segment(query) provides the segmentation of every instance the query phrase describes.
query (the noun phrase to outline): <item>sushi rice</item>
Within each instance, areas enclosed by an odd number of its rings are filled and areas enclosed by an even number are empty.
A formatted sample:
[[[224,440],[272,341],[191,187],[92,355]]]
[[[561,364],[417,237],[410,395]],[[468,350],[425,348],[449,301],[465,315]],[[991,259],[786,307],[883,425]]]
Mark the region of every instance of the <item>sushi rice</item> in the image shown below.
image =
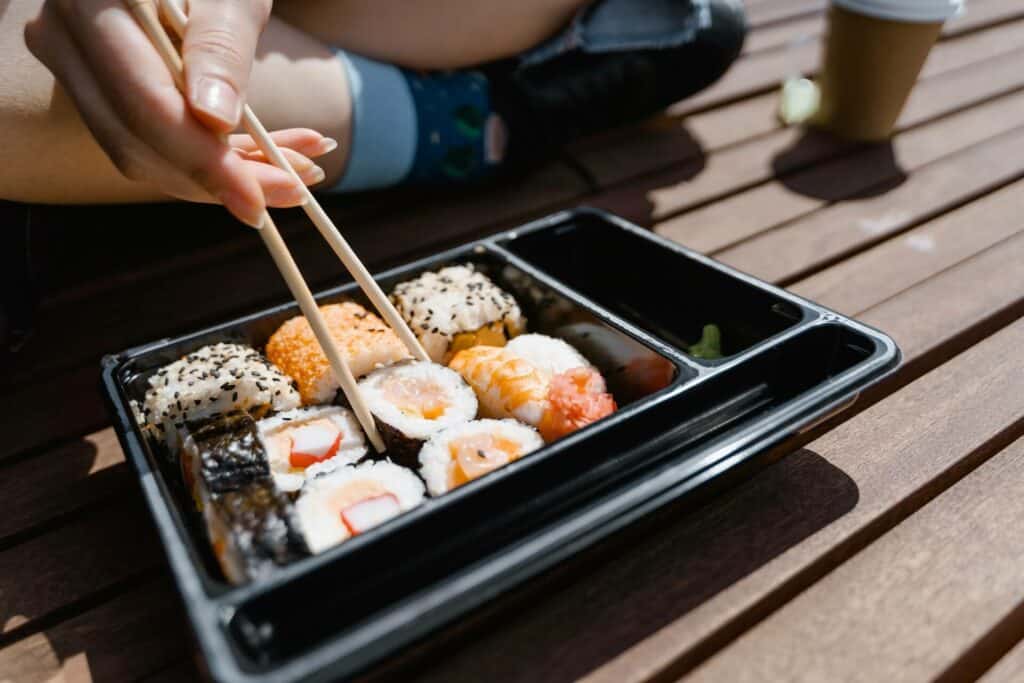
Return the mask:
[[[330,467],[328,463],[335,465],[352,464],[360,460],[366,453],[367,449],[361,428],[352,412],[340,406],[316,406],[299,408],[266,418],[258,423],[260,435],[267,450],[271,472],[279,489],[286,492],[296,492],[303,486],[307,477]]]
[[[347,362],[354,377],[358,378],[381,366],[392,363],[407,357],[407,350],[398,337],[380,318],[354,302],[344,302],[320,307],[330,335]],[[304,404],[310,405],[331,403],[340,389],[327,358],[317,340],[308,321],[302,315],[287,321],[273,334],[267,344],[267,357],[296,381]]]
[[[447,427],[473,419],[477,414],[478,402],[473,390],[455,371],[437,364],[412,360],[376,370],[358,384],[367,406],[375,418],[388,449],[388,453],[395,461],[407,466],[416,467],[416,456],[423,442],[435,433]]]
[[[300,398],[290,379],[253,348],[237,344],[219,343],[205,346],[158,370],[149,380],[150,387],[136,413],[141,425],[159,438],[165,438],[172,453],[180,444],[181,437],[178,433],[186,423],[219,417],[233,410],[246,410],[257,415],[270,410],[283,411],[299,406]]]
[[[509,351],[530,363],[533,367],[550,376],[565,372],[571,369],[579,367],[592,367],[585,357],[573,347],[562,339],[534,333],[521,335],[510,341],[506,347]]]
[[[420,473],[431,496],[437,496],[518,459],[544,445],[543,439],[534,428],[513,420],[482,419],[469,422],[446,429],[433,436],[424,446],[419,455]]]
[[[424,486],[418,477],[409,470],[387,461],[367,462],[354,466],[340,466],[330,472],[313,477],[307,481],[295,505],[299,521],[311,552],[319,553],[356,535],[363,533],[388,520],[419,505],[424,500]]]
[[[397,285],[391,297],[397,309],[417,335],[430,358],[437,363],[446,363],[455,352],[476,345],[500,346],[526,329],[526,321],[515,299],[495,284],[484,274],[467,265],[445,267],[437,272],[426,272],[414,279]]]

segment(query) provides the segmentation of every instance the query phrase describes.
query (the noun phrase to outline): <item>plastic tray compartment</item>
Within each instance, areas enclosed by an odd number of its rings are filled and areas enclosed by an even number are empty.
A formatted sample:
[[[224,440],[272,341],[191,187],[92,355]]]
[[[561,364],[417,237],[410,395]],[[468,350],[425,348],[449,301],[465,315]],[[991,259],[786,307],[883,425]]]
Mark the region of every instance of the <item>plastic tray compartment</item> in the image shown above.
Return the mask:
[[[226,681],[330,680],[354,674],[650,512],[726,475],[773,444],[842,407],[898,364],[900,352],[885,335],[667,242],[605,213],[581,208],[383,273],[377,279],[387,291],[396,283],[451,263],[472,262],[515,296],[529,319],[530,329],[566,338],[600,368],[621,407],[616,414],[324,553],[286,567],[268,581],[234,587],[225,583],[169,460],[141,437],[128,405],[144,393],[146,379],[156,368],[208,343],[231,339],[261,346],[281,322],[297,313],[294,306],[277,307],[191,335],[139,347],[104,358],[104,386],[126,454],[136,469],[199,643],[214,679]],[[691,359],[685,351],[708,322],[721,327],[726,358],[714,361]],[[321,302],[350,299],[366,303],[352,284],[320,294]]]

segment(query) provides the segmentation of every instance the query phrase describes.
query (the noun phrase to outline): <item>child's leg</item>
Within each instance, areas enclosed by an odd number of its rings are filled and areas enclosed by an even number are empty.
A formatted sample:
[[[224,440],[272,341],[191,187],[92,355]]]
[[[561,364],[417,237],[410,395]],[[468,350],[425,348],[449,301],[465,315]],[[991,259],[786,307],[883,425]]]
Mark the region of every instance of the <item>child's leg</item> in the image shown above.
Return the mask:
[[[462,68],[513,56],[530,49],[565,26],[577,11],[593,0],[367,0],[288,0],[275,5],[275,13],[303,31],[327,44],[410,69],[431,70]]]

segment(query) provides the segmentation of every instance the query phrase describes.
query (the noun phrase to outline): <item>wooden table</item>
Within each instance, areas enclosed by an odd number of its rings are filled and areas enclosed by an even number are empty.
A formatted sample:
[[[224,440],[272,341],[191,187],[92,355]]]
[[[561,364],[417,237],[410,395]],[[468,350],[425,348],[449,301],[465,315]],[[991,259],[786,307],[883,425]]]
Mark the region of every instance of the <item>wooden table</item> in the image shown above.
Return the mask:
[[[927,64],[891,145],[861,148],[778,126],[772,117],[779,79],[793,61],[812,69],[819,49],[813,41],[791,49],[794,38],[821,33],[820,1],[748,0],[753,30],[744,56],[720,83],[660,119],[576,144],[563,158],[487,191],[440,197],[410,191],[341,199],[333,211],[371,265],[378,267],[581,202],[608,208],[673,239],[886,330],[907,356],[901,371],[847,413],[785,449],[777,463],[698,509],[670,510],[536,584],[526,600],[513,597],[416,651],[389,676],[444,681],[589,679],[594,681],[701,680],[960,680],[985,673],[988,681],[1024,680],[1024,398],[1024,48],[1024,6],[1017,0],[972,0],[969,14],[950,23]],[[281,301],[286,293],[255,237],[226,222],[218,210],[179,206],[111,209],[32,209],[33,245],[42,293],[36,336],[3,370],[0,399],[5,434],[0,444],[0,681],[87,680],[192,680],[199,675],[182,615],[157,540],[96,390],[100,354]],[[293,214],[281,222],[312,282],[336,283],[339,267],[304,222]],[[87,245],[96,234],[108,245],[102,254]],[[185,217],[184,235],[163,229]]]

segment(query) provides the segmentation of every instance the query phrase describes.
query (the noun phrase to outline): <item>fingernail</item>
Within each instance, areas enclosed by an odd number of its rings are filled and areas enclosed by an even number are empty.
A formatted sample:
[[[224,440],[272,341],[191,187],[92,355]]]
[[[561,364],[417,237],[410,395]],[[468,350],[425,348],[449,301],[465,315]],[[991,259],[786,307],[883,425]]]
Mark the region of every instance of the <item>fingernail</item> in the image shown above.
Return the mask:
[[[317,143],[316,151],[314,155],[315,156],[326,154],[338,148],[338,141],[332,138],[326,137]]]
[[[305,201],[305,194],[302,188],[298,186],[287,186],[273,189],[265,193],[265,198],[270,205],[281,207],[286,207],[300,205]]]
[[[232,126],[237,125],[241,115],[241,102],[238,94],[232,86],[221,79],[210,77],[202,77],[197,81],[193,91],[194,104],[206,113]]]
[[[302,173],[301,176],[304,182],[308,185],[313,185],[322,182],[326,176],[325,172],[320,166],[314,166]]]
[[[233,191],[228,190],[221,193],[218,198],[223,205],[237,218],[251,227],[258,228],[261,226],[264,209],[262,207],[254,206],[239,194]]]

